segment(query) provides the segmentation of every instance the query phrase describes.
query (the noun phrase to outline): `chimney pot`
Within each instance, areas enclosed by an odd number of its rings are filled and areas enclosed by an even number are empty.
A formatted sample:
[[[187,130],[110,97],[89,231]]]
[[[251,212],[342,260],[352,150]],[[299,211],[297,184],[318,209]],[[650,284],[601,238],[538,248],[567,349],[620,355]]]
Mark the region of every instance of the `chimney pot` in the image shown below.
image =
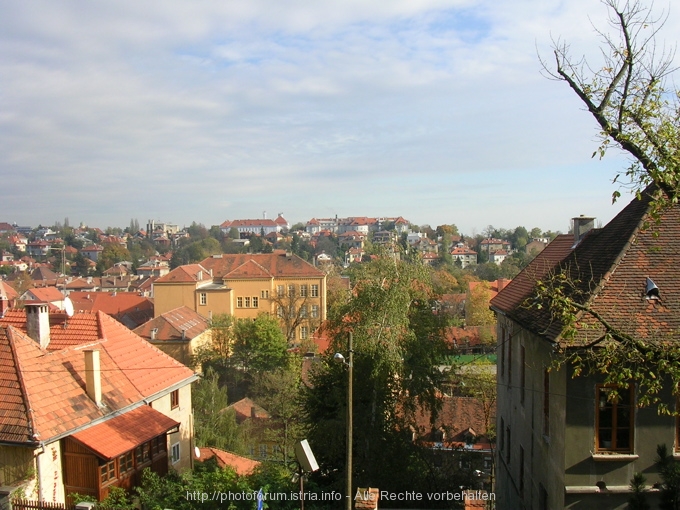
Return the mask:
[[[34,303],[25,305],[26,313],[26,324],[28,336],[39,344],[41,348],[46,349],[50,342],[50,328],[48,306],[46,303]]]
[[[585,236],[594,226],[595,217],[587,217],[583,215],[579,215],[581,216],[572,218],[574,238],[574,245],[578,244]]]

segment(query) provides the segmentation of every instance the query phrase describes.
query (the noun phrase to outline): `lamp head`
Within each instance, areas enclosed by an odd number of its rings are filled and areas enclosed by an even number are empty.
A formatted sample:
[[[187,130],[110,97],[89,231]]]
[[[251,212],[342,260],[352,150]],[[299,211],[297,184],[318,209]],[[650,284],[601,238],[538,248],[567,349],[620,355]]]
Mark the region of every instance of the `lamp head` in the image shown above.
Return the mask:
[[[333,358],[335,362],[345,363],[345,357],[340,353],[335,353]]]

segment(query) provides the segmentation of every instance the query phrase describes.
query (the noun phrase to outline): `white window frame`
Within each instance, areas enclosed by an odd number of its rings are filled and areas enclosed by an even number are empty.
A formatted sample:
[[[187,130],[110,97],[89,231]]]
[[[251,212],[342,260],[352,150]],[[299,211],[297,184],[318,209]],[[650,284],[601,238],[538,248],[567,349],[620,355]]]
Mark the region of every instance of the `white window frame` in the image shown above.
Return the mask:
[[[207,304],[207,293],[204,292],[200,292],[199,295],[199,305],[204,306],[208,305]]]
[[[312,284],[311,287],[311,297],[316,298],[320,297],[319,296],[319,285],[317,284]]]
[[[180,449],[180,444],[181,443],[177,442],[171,445],[171,458],[172,464],[176,464],[180,459],[181,450]]]

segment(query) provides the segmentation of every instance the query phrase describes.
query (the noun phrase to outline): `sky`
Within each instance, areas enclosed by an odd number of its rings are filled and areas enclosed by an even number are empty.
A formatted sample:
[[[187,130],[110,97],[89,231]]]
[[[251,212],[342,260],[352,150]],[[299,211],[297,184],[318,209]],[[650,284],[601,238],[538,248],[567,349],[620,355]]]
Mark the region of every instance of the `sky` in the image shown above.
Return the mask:
[[[274,218],[279,212],[292,223],[333,216],[401,216],[418,225],[456,224],[465,235],[481,233],[487,226],[567,231],[571,217],[586,213],[606,224],[629,200],[629,194],[612,206],[613,177],[629,164],[625,156],[611,151],[602,160],[590,157],[598,146],[596,125],[566,84],[542,76],[539,56],[550,58],[553,39],[568,40],[574,54],[597,54],[599,42],[592,25],[606,28],[606,10],[598,0],[327,0],[317,2],[265,0],[118,0],[114,2],[0,0],[0,220],[33,226],[61,221],[99,226],[127,226],[134,217],[142,226],[149,219],[189,226],[193,220],[208,226],[235,219]],[[661,39],[680,33],[680,13],[670,11]]]

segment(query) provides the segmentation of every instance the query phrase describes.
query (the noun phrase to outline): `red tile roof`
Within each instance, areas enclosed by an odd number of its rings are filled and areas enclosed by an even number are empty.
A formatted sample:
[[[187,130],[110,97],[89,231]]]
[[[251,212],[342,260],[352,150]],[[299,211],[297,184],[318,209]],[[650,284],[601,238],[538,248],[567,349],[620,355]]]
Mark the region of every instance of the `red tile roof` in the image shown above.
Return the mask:
[[[250,399],[246,397],[228,406],[227,409],[233,409],[236,414],[236,419],[239,424],[249,418],[261,419],[269,419],[270,417],[269,413],[263,408]]]
[[[201,266],[212,270],[214,276],[228,278],[228,274],[238,267],[251,260],[256,263],[267,271],[274,277],[323,277],[324,273],[299,257],[295,255],[290,255],[275,253],[270,254],[226,254],[210,257],[201,261]]]
[[[152,330],[157,329],[155,336],[155,340],[162,341],[180,341],[184,339],[188,341],[200,335],[210,328],[210,324],[209,320],[193,310],[185,306],[183,306],[167,312],[149,321],[133,330],[134,333],[147,340],[152,340]]]
[[[176,385],[187,384],[195,377],[192,371],[148,343],[104,313],[77,313],[69,319],[51,327],[52,336],[61,328],[63,335],[73,335],[66,342],[73,346],[60,350],[44,351],[22,331],[11,324],[18,322],[15,310],[11,321],[0,321],[0,376],[11,390],[8,394],[15,397],[0,399],[0,441],[7,441],[17,437],[17,413],[25,412],[26,416],[23,438],[35,436],[37,440],[48,440],[107,417],[117,411],[123,411]],[[85,362],[83,352],[85,348],[99,350],[101,367],[102,407],[97,406],[87,395],[85,389]],[[17,386],[21,392],[23,402],[17,399]]]
[[[559,341],[563,325],[551,317],[548,305],[539,309],[523,306],[524,301],[533,295],[535,283],[549,272],[565,273],[582,294],[577,299],[597,312],[615,328],[633,333],[639,338],[675,338],[680,327],[680,274],[676,269],[680,260],[680,206],[673,206],[662,213],[660,225],[647,228],[641,228],[649,220],[648,213],[653,191],[649,189],[643,192],[641,200],[635,199],[603,228],[591,230],[574,248],[573,236],[560,236],[547,246],[491,303],[495,309],[504,313],[527,329],[552,341]],[[598,339],[602,333],[602,329],[592,322],[593,328],[580,328],[575,344],[589,343]],[[647,276],[659,286],[661,298],[657,301],[645,299],[645,285]]]
[[[141,405],[135,409],[83,430],[72,435],[71,437],[87,447],[103,459],[109,460],[115,458],[156,437],[179,425],[179,423],[147,405]]]
[[[430,413],[421,411],[416,414],[416,425],[420,439],[426,443],[435,443],[435,431],[442,429],[446,432],[443,443],[457,448],[465,444],[466,435],[471,428],[479,439],[487,433],[485,422],[484,404],[479,400],[471,397],[447,396],[442,398],[442,407],[433,424]],[[489,424],[495,423],[495,404],[489,415]],[[482,446],[488,445],[488,440],[483,440],[478,443]]]
[[[155,283],[192,283],[211,279],[210,271],[205,268],[203,264],[190,264],[177,267],[165,275],[157,279]]]
[[[6,299],[10,301],[14,300],[18,298],[18,294],[16,290],[8,284],[1,280],[0,281],[0,299]]]
[[[49,302],[63,301],[65,297],[63,293],[55,287],[43,287],[41,288],[33,288],[27,291],[26,295],[29,296],[30,300],[48,303]]]
[[[246,278],[262,278],[269,279],[274,276],[262,266],[253,260],[250,259],[223,276],[223,278],[235,279]]]
[[[75,310],[86,311],[102,311],[110,315],[114,315],[129,311],[150,311],[153,315],[153,302],[148,298],[141,296],[133,292],[94,292],[70,292],[69,297],[73,303]]]
[[[195,461],[204,462],[212,458],[216,459],[218,467],[223,468],[227,466],[232,468],[239,476],[247,476],[253,473],[260,464],[260,462],[226,451],[211,447],[199,447],[200,455],[198,458],[194,455]]]

